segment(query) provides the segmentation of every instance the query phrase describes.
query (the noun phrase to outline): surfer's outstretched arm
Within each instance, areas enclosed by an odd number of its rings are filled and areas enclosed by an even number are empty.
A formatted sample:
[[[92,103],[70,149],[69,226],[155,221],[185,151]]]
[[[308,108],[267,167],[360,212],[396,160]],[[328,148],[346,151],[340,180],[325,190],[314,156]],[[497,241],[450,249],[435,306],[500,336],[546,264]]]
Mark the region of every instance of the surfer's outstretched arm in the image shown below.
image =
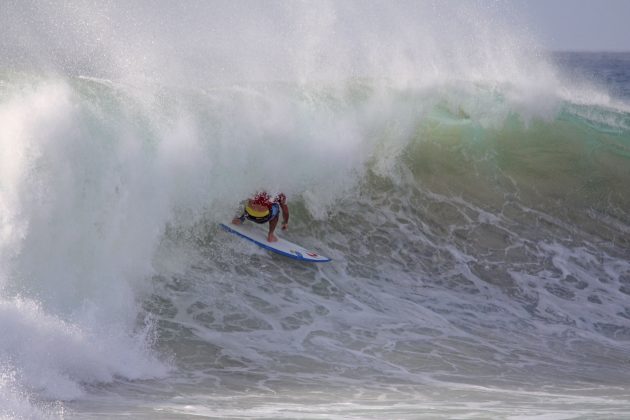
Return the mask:
[[[282,211],[283,222],[282,223],[282,229],[285,230],[288,228],[289,216],[289,209],[287,204],[286,203],[286,196],[283,194],[279,196],[279,201],[280,207]]]
[[[235,217],[232,221],[232,224],[239,225],[243,224],[244,220],[245,222],[246,215],[244,211],[239,217]]]

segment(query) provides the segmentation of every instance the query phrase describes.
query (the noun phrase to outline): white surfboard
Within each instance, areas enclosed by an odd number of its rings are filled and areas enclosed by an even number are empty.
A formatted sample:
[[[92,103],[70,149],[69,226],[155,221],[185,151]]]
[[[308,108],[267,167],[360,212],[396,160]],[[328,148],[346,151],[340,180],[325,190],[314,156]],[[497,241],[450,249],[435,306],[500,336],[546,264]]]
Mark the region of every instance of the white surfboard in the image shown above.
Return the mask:
[[[278,238],[278,242],[267,242],[267,231],[260,228],[251,222],[246,222],[240,225],[226,224],[221,223],[221,226],[227,231],[250,241],[265,249],[269,250],[284,256],[301,261],[316,262],[326,262],[331,261],[331,259],[304,248],[280,237],[276,234]]]

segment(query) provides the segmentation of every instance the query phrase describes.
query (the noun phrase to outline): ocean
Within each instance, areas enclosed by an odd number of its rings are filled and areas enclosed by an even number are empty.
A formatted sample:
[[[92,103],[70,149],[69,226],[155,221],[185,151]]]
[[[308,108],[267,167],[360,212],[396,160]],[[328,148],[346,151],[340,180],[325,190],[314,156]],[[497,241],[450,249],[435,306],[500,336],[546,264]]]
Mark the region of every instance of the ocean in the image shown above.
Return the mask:
[[[524,27],[500,16],[489,2],[320,2],[116,3],[8,1],[0,17],[3,35],[0,45],[0,419],[86,419],[123,417],[138,419],[630,419],[630,52],[551,52]],[[329,264],[306,264],[272,254],[219,228],[240,211],[242,200],[259,190],[286,193],[291,213],[289,230],[278,234],[333,259]]]

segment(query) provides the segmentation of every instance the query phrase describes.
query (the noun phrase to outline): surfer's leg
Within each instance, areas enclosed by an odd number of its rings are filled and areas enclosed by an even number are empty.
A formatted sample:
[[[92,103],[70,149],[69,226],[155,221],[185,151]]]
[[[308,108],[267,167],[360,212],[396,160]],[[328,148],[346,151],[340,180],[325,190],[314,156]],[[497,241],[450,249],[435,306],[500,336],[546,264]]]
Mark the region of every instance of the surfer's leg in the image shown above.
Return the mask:
[[[274,218],[269,221],[269,225],[268,242],[275,242],[278,240],[276,236],[274,234],[275,229],[278,222],[279,217],[275,216],[277,217]]]

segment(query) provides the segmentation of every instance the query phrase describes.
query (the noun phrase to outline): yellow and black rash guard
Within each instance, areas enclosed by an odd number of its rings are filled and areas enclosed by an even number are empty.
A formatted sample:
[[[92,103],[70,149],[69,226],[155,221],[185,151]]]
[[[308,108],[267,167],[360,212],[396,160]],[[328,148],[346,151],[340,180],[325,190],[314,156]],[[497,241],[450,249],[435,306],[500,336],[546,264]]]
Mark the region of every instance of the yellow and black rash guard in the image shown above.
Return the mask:
[[[273,203],[270,209],[263,211],[257,211],[253,209],[248,205],[246,205],[243,213],[240,218],[242,221],[246,218],[256,223],[262,224],[266,223],[275,218],[279,216],[280,207],[278,203]]]

